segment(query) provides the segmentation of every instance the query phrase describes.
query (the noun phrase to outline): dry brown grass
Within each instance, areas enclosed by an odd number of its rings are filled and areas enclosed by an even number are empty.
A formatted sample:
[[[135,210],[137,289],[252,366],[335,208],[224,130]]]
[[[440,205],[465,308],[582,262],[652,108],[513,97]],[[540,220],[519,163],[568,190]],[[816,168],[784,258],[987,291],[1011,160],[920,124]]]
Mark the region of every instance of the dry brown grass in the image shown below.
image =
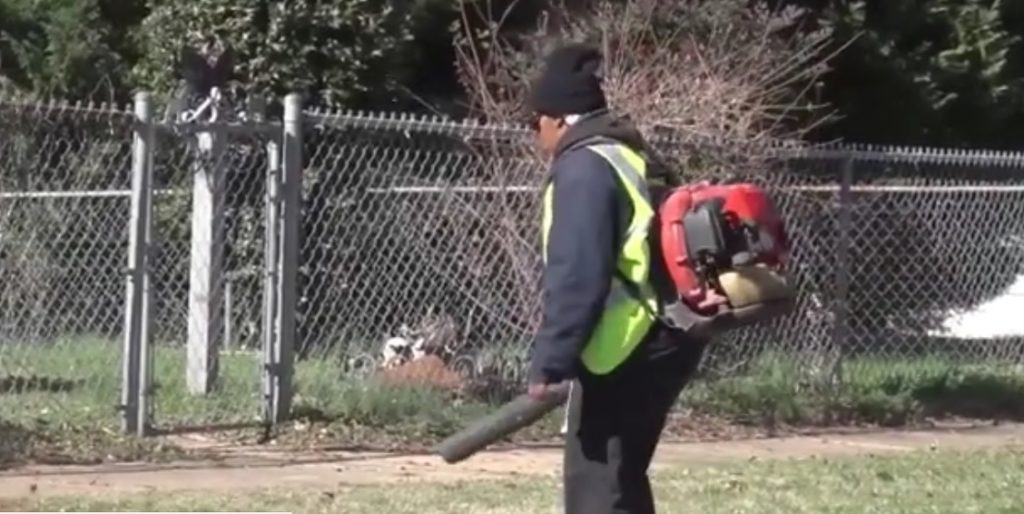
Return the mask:
[[[397,366],[393,368],[381,369],[375,375],[375,380],[383,385],[404,387],[409,386],[431,387],[441,391],[456,392],[464,387],[464,381],[457,373],[451,370],[441,358],[432,355],[428,355]]]

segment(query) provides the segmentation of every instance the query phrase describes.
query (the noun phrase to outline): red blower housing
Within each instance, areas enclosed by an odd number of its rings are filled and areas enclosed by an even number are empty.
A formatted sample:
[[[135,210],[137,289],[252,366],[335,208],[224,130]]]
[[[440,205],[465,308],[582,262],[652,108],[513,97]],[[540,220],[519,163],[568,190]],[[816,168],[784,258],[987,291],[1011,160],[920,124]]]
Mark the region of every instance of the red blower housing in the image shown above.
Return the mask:
[[[658,207],[660,249],[668,277],[679,299],[702,314],[712,314],[718,307],[699,308],[711,288],[717,288],[717,278],[722,271],[747,266],[764,265],[778,271],[785,267],[789,253],[789,242],[782,218],[768,194],[761,187],[748,183],[716,184],[702,182],[673,188],[663,198]]]

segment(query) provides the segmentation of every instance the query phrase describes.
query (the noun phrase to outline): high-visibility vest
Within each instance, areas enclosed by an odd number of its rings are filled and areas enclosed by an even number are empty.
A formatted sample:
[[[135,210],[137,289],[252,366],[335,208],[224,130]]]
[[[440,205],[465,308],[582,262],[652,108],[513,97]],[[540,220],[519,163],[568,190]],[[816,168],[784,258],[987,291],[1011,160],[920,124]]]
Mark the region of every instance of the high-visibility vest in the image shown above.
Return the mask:
[[[595,144],[584,148],[596,153],[609,162],[614,169],[632,205],[632,216],[623,235],[617,262],[617,273],[612,278],[611,287],[601,316],[581,355],[582,364],[592,373],[601,375],[611,372],[627,358],[648,333],[654,323],[658,306],[657,298],[650,283],[651,267],[651,253],[648,241],[648,234],[654,214],[651,197],[646,181],[647,164],[640,155],[625,145],[617,144]],[[550,181],[545,190],[542,223],[543,262],[547,263],[549,233],[551,229],[554,192]]]

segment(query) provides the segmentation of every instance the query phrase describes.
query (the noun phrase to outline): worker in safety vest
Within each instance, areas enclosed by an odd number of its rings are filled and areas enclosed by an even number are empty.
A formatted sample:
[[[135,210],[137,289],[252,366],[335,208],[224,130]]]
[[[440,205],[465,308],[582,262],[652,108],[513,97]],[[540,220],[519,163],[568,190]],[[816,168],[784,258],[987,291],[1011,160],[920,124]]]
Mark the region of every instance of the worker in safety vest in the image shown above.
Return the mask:
[[[647,238],[653,211],[649,189],[656,171],[643,152],[647,145],[636,129],[609,114],[599,75],[601,54],[588,46],[570,44],[549,54],[530,92],[529,102],[539,147],[550,160],[551,170],[543,192],[542,246],[544,264],[542,322],[537,333],[529,373],[529,395],[541,399],[552,385],[571,380],[572,388],[567,410],[563,479],[565,510],[568,514],[655,513],[647,471],[669,412],[687,381],[699,366],[712,320],[701,318],[687,329],[669,329],[657,320],[651,280],[652,257]]]

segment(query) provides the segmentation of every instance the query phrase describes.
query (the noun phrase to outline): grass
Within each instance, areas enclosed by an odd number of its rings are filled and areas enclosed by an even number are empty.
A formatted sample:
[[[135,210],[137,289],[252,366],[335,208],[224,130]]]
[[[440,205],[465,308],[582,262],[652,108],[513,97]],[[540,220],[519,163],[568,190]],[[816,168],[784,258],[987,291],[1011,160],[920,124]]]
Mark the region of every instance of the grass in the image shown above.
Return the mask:
[[[749,462],[711,467],[680,468],[654,474],[654,485],[660,512],[716,514],[814,513],[819,514],[906,513],[992,514],[1020,512],[1024,501],[1024,454],[1018,447],[992,451],[959,452],[947,451],[920,452],[896,456]],[[495,514],[559,512],[559,483],[553,478],[537,478],[442,485],[423,482],[324,489],[291,487],[252,492],[154,492],[102,497],[56,497],[25,499],[2,505],[7,510],[40,511],[285,511],[299,514],[318,513],[375,514],[379,512],[429,514],[464,512]]]
[[[844,363],[842,381],[834,387],[825,387],[808,380],[797,362],[784,356],[766,354],[756,361],[742,374],[717,380],[694,383],[680,399],[684,406],[695,411],[727,418],[735,422],[760,425],[833,425],[866,424],[889,426],[901,426],[923,421],[926,417],[952,417],[1024,420],[1024,375],[1016,367],[997,362],[966,365],[938,357],[926,357],[910,360],[875,358],[860,358]]]
[[[734,423],[761,426],[863,424],[894,426],[912,424],[929,417],[954,416],[1024,420],[1024,374],[997,363],[966,365],[936,357],[907,360],[859,358],[844,364],[842,382],[833,387],[822,387],[809,379],[792,359],[767,353],[735,376],[694,382],[679,399],[682,409]],[[0,352],[0,376],[33,376],[63,379],[65,390],[0,390],[0,431],[7,442],[0,446],[0,461],[51,454],[74,460],[95,460],[98,456],[133,460],[148,454],[175,456],[180,454],[151,441],[134,441],[116,435],[120,380],[120,344],[100,338],[70,338],[47,345],[18,345]],[[389,449],[423,449],[490,409],[488,402],[471,398],[453,399],[429,389],[384,387],[345,374],[341,365],[343,358],[302,360],[296,364],[295,424],[275,435],[284,443],[365,446]],[[206,397],[191,396],[185,389],[185,348],[160,346],[154,354],[155,416],[158,427],[256,422],[260,419],[259,356],[253,353],[230,353],[222,356],[220,389]],[[556,435],[561,413],[553,413],[546,420],[516,435],[518,440],[547,438]]]
[[[117,424],[120,399],[121,375],[121,347],[119,342],[97,337],[63,338],[48,344],[9,346],[1,353],[3,366],[0,376],[33,377],[45,379],[25,384],[21,390],[0,393],[0,410],[7,421],[23,422],[27,421],[81,426]],[[194,397],[187,394],[185,387],[185,348],[157,347],[154,357],[155,406],[163,420],[171,423],[190,422],[234,422],[259,419],[258,363],[252,356],[227,354],[222,356],[220,390],[207,397]]]

